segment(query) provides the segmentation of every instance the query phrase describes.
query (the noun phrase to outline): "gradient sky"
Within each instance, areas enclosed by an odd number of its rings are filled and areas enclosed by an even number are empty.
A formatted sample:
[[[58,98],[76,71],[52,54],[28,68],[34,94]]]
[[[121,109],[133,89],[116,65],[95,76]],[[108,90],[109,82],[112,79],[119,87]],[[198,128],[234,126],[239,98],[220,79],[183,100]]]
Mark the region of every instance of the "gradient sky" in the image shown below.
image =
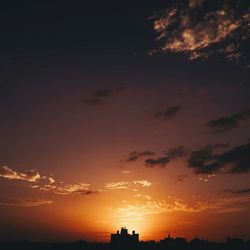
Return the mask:
[[[157,0],[129,1],[98,1],[92,4],[88,3],[77,4],[61,1],[34,3],[6,3],[1,9],[0,19],[3,26],[0,33],[1,40],[0,73],[0,225],[0,241],[25,240],[64,241],[82,239],[97,241],[108,241],[110,234],[123,226],[140,233],[140,240],[163,239],[169,233],[190,239],[196,235],[212,240],[221,241],[228,236],[249,239],[250,223],[250,115],[249,2],[241,0],[235,1],[224,0],[213,3],[207,0],[171,1]]]

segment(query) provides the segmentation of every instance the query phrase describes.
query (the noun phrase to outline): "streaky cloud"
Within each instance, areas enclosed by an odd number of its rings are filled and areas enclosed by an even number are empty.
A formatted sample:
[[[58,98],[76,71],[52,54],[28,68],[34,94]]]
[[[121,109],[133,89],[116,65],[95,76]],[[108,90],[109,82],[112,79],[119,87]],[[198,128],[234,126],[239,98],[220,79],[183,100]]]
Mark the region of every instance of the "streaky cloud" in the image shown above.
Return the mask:
[[[54,183],[50,184],[47,184],[39,187],[39,189],[43,191],[47,191],[52,192],[59,195],[69,195],[78,193],[84,195],[89,195],[99,193],[99,191],[97,190],[91,190],[90,188],[90,184],[81,182],[80,183],[68,184],[58,185],[54,185]]]
[[[43,205],[48,205],[54,203],[54,201],[50,200],[37,199],[25,198],[27,199],[13,198],[8,198],[6,199],[0,199],[0,206],[9,206],[26,207],[33,207]]]
[[[113,182],[107,183],[105,186],[106,189],[111,190],[128,189],[128,190],[137,191],[137,188],[140,188],[149,187],[153,184],[150,181],[142,179],[142,180],[125,181]]]
[[[224,192],[234,194],[248,194],[249,193],[250,195],[250,188],[245,188],[247,189],[234,190],[230,189],[224,190]]]

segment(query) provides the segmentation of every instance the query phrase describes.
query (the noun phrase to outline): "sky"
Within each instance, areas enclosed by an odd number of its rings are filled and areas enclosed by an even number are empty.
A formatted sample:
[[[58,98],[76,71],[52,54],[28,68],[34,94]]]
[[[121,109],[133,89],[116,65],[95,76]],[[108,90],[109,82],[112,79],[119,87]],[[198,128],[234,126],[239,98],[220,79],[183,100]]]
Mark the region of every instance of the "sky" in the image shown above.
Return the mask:
[[[235,1],[225,0],[216,1],[202,0],[169,1],[163,0],[126,1],[114,1],[108,0],[77,4],[64,1],[43,2],[16,1],[3,4],[0,17],[3,26],[0,33],[1,42],[0,51],[0,118],[0,241],[71,241],[82,239],[93,241],[109,241],[110,235],[122,226],[140,233],[140,240],[163,239],[170,232],[174,237],[181,236],[191,240],[195,235],[214,241],[223,241],[228,236],[249,239],[250,223],[250,85],[249,32],[250,18],[248,1],[239,0]]]

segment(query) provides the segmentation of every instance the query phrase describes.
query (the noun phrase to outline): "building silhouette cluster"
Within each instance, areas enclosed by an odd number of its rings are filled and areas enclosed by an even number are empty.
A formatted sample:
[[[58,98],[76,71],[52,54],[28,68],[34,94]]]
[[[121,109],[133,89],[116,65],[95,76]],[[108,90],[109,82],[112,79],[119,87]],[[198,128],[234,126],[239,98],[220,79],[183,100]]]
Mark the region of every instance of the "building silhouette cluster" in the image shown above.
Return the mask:
[[[167,237],[159,241],[139,241],[139,234],[135,233],[135,231],[132,231],[132,235],[128,233],[128,229],[123,226],[119,232],[119,230],[114,234],[110,234],[110,243],[91,243],[84,240],[80,240],[73,243],[50,243],[26,242],[28,241],[20,242],[0,243],[0,249],[7,250],[75,250],[250,250],[250,240],[246,241],[236,238],[227,238],[226,242],[217,243],[208,241],[203,239],[196,236],[190,241],[188,241],[184,238],[179,237],[173,238],[169,233]]]
[[[135,231],[132,231],[132,234],[130,234],[128,233],[128,229],[126,227],[122,227],[120,233],[118,229],[116,234],[111,234],[111,244],[114,246],[134,246],[138,244],[139,242],[139,234],[136,234]]]
[[[226,242],[220,243],[216,243],[208,241],[198,237],[197,234],[191,241],[187,241],[185,238],[179,237],[173,238],[169,233],[167,237],[159,241],[139,241],[139,234],[136,234],[134,230],[130,235],[125,227],[122,227],[120,233],[118,229],[117,234],[111,234],[110,244],[111,242],[111,248],[117,250],[122,249],[131,250],[129,249],[148,250],[250,250],[250,240],[245,242],[244,240],[236,238],[227,238]]]

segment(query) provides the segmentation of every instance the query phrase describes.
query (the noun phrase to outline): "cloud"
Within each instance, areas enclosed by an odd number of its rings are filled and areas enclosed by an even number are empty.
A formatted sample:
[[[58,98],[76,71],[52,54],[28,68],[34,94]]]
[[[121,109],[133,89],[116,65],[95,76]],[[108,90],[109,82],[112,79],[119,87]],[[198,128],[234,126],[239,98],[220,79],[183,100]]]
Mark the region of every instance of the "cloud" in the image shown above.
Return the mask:
[[[79,182],[81,183],[71,184],[66,184],[59,186],[51,184],[43,185],[45,186],[40,186],[39,189],[45,191],[50,191],[56,194],[61,195],[68,195],[76,193],[79,193],[83,195],[88,195],[98,193],[99,191],[89,189],[90,184]]]
[[[107,183],[105,186],[105,188],[110,189],[127,189],[130,184],[130,182],[120,181],[122,182],[115,182]]]
[[[144,162],[146,167],[158,167],[156,166],[165,167],[169,163],[176,159],[184,157],[188,167],[194,169],[194,174],[198,175],[202,175],[199,180],[207,181],[216,174],[226,174],[246,173],[250,172],[250,159],[249,155],[250,149],[250,143],[248,143],[236,146],[233,148],[229,148],[229,145],[224,143],[218,143],[214,144],[209,144],[204,147],[197,150],[192,150],[183,146],[178,146],[164,151],[165,155],[155,158],[147,158]],[[181,181],[187,176],[183,175],[184,176],[179,176],[178,181]]]
[[[7,166],[0,166],[0,177],[6,178],[8,179],[19,180],[23,180],[31,182],[36,182],[40,180],[41,178],[40,174],[35,170],[26,170],[22,172],[18,172],[13,170]]]
[[[12,206],[27,207],[31,207],[43,205],[48,205],[53,203],[53,201],[49,200],[31,199],[15,199],[9,198],[7,199],[0,199],[0,206]]]
[[[145,160],[145,165],[148,167],[154,167],[158,165],[162,167],[165,167],[166,165],[167,164],[173,160],[181,157],[186,156],[187,152],[187,149],[183,146],[177,146],[177,147],[169,149],[170,150],[163,151],[165,152],[165,156],[157,158],[149,158]]]
[[[55,183],[55,179],[51,177],[42,176],[42,178],[39,173],[34,170],[29,170],[22,172],[17,172],[13,170],[6,166],[0,166],[0,177],[17,180],[24,180],[30,182],[36,182],[36,184],[30,185],[30,188],[34,189],[38,189],[44,191],[49,191],[59,195],[69,195],[75,193],[79,193],[83,195],[87,195],[99,193],[101,191],[97,190],[91,190],[90,188],[90,184],[84,183],[83,182],[72,184],[63,184],[63,182],[61,182],[56,185]],[[44,184],[44,182],[46,183],[46,179],[49,184]]]
[[[155,154],[156,153],[148,150],[144,150],[146,151],[134,151],[129,154],[126,160],[126,162],[133,162],[137,160],[146,156],[150,156]]]
[[[90,97],[82,100],[85,103],[96,106],[106,104],[108,103],[110,98],[116,94],[121,92],[127,89],[127,87],[125,87],[121,86],[123,87],[112,88],[114,89],[108,88],[102,89],[96,90],[96,91],[92,93]]]
[[[207,126],[213,130],[213,132],[218,133],[226,132],[226,131],[230,130],[239,126],[241,122],[246,121],[244,120],[250,119],[250,110],[246,110],[241,112],[233,114],[229,116],[222,117],[214,120],[210,120],[207,124]]]
[[[137,188],[144,187],[148,187],[152,185],[152,183],[147,180],[135,180],[131,181],[125,181],[115,182],[107,183],[105,186],[105,188],[110,190],[127,189],[131,189],[129,190],[137,191],[136,187]]]
[[[214,153],[216,148],[213,146],[207,146],[199,150],[191,152],[191,153],[187,161],[189,167],[193,168],[195,174],[210,174],[219,172],[224,173],[229,173],[233,174],[238,173],[246,173],[250,172],[250,159],[249,155],[250,149],[250,143],[249,143],[238,146],[219,154]]]
[[[155,14],[154,18],[154,30],[158,35],[157,40],[159,44],[159,48],[151,52],[151,54],[158,52],[163,53],[170,52],[186,54],[191,61],[198,58],[206,58],[211,55],[216,54],[222,54],[226,59],[238,61],[240,60],[247,59],[244,50],[249,41],[250,35],[249,27],[250,21],[249,7],[246,2],[241,0],[231,1],[190,0],[185,2],[181,1],[174,1],[173,5],[159,13]]]
[[[194,174],[198,175],[202,175],[199,179],[202,180],[207,181],[216,174],[225,174],[250,173],[250,159],[249,155],[250,149],[250,143],[248,143],[236,146],[233,148],[229,148],[228,144],[217,143],[215,144],[209,144],[204,147],[194,151],[183,146],[179,146],[165,151],[165,155],[161,157],[155,158],[149,158],[145,160],[145,166],[150,167],[157,167],[155,166],[165,167],[169,163],[174,160],[182,157],[186,157],[186,162],[188,167],[194,169]],[[179,182],[180,181],[186,176],[180,176]],[[207,175],[204,179],[203,175]]]
[[[175,118],[177,114],[181,111],[182,107],[183,106],[172,106],[170,107],[169,107],[164,111],[156,114],[156,117],[164,117],[166,119],[171,119]]]

